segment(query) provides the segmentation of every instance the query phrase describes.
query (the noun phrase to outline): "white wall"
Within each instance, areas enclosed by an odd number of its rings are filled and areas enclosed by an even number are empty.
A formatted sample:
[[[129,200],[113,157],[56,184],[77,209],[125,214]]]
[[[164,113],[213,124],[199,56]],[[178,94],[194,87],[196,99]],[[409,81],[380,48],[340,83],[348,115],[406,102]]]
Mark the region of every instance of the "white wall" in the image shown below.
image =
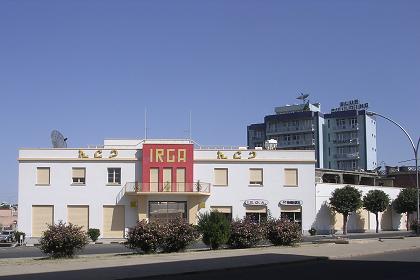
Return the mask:
[[[329,233],[332,225],[330,211],[328,207],[329,199],[335,189],[343,187],[347,185],[341,184],[317,183],[316,186],[316,212],[313,225],[320,233]],[[391,201],[397,197],[401,189],[402,188],[389,187],[371,186],[351,185],[362,192],[362,196],[366,195],[368,191],[377,189],[385,192],[390,197]],[[392,211],[392,221],[393,229],[396,230],[405,229],[405,215],[400,215]],[[371,213],[369,215],[369,230],[374,231],[376,228],[375,214]],[[353,231],[360,230],[355,227],[354,215],[349,216],[348,230]],[[381,212],[379,216],[380,225],[379,229],[382,230],[381,226],[382,214]]]
[[[25,232],[29,238],[32,234],[32,224],[31,220],[32,212],[32,205],[54,205],[54,223],[60,220],[67,221],[67,205],[89,205],[89,227],[102,230],[102,214],[103,205],[115,205],[117,196],[125,182],[130,182],[135,181],[136,162],[123,162],[115,161],[97,162],[75,161],[73,162],[20,162],[19,167],[19,230]],[[36,167],[50,167],[50,186],[36,186]],[[121,167],[121,186],[107,186],[107,167]],[[82,167],[86,168],[86,186],[72,186],[72,167]],[[129,208],[129,202],[125,196],[118,204],[126,204],[126,226],[133,224],[137,216],[136,209]]]
[[[201,212],[210,210],[210,206],[232,206],[232,218],[243,218],[246,212],[244,204],[244,201],[248,199],[264,199],[269,201],[267,206],[273,217],[280,217],[280,209],[279,202],[282,200],[299,200],[303,201],[302,210],[302,226],[303,230],[309,230],[314,219],[315,207],[315,172],[314,163],[297,164],[287,163],[260,163],[258,164],[246,162],[230,163],[223,163],[222,161],[211,163],[195,163],[194,168],[194,179],[213,184],[214,176],[214,168],[228,168],[228,186],[211,186],[211,195],[206,202],[206,208],[199,211]],[[284,168],[298,168],[298,187],[284,187]],[[249,168],[263,168],[263,187],[249,185]],[[311,155],[315,156],[313,150]]]

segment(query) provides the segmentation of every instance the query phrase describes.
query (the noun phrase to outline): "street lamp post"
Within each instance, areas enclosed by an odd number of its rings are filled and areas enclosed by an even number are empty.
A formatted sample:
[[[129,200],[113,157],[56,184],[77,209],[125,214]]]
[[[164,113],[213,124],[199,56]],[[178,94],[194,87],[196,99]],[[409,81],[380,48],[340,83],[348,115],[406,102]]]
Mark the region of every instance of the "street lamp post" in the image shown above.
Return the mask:
[[[411,137],[408,133],[400,124],[389,118],[385,116],[375,112],[368,111],[365,113],[369,116],[373,116],[375,115],[383,118],[391,122],[400,128],[405,134],[408,137],[414,152],[415,157],[416,175],[416,180],[417,200],[417,222],[416,233],[420,235],[420,213],[419,209],[420,201],[419,178],[418,155],[420,140],[420,136],[417,142],[417,145],[415,145]]]

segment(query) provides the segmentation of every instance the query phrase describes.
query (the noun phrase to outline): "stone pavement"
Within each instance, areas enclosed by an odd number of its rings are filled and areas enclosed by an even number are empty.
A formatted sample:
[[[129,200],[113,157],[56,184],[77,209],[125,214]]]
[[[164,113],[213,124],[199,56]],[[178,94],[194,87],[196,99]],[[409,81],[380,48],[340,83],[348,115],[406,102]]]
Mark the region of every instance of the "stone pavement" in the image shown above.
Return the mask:
[[[409,237],[404,239],[387,239],[380,241],[376,239],[350,240],[350,244],[304,244],[298,247],[264,247],[248,249],[230,249],[214,251],[197,251],[181,253],[146,255],[123,254],[117,255],[113,254],[82,256],[74,259],[58,260],[24,258],[0,260],[0,279],[58,279],[62,280],[69,279],[116,279],[162,275],[224,269],[280,263],[285,264],[295,262],[303,262],[314,261],[327,258],[334,259],[341,259],[364,255],[420,248],[420,237]]]

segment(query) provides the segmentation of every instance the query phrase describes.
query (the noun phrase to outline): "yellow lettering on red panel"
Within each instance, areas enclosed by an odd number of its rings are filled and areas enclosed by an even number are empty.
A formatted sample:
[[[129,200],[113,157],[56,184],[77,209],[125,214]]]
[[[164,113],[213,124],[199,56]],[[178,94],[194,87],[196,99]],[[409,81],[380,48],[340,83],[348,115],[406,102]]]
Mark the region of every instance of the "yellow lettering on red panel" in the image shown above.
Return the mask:
[[[164,158],[163,160],[164,154],[164,149],[156,149],[156,162],[164,162]]]
[[[178,149],[178,162],[187,162],[186,153],[187,155],[186,149]]]
[[[167,163],[168,162],[172,163],[175,162],[175,149],[167,149],[166,156]]]

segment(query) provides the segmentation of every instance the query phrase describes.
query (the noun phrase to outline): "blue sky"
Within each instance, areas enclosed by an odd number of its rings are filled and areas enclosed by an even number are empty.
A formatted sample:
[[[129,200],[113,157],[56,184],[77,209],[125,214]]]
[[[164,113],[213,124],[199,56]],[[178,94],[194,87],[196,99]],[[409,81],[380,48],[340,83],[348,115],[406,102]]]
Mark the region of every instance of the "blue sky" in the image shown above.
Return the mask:
[[[2,179],[0,183],[0,200],[15,201],[17,197],[18,168],[17,157],[19,147],[50,147],[50,130],[59,128],[69,139],[69,146],[76,147],[102,143],[104,138],[144,137],[144,107],[148,110],[149,138],[178,138],[187,136],[189,112],[193,112],[192,137],[200,144],[246,145],[246,124],[262,121],[264,115],[272,113],[275,106],[294,103],[299,90],[310,94],[311,101],[320,102],[325,113],[343,100],[358,98],[369,103],[372,109],[387,115],[402,123],[415,138],[419,138],[420,71],[420,1],[412,1],[191,1],[25,1],[1,0],[0,5],[0,97],[1,149],[0,164]],[[378,120],[378,162],[384,161],[390,165],[413,157],[405,136],[396,128],[384,121]]]

